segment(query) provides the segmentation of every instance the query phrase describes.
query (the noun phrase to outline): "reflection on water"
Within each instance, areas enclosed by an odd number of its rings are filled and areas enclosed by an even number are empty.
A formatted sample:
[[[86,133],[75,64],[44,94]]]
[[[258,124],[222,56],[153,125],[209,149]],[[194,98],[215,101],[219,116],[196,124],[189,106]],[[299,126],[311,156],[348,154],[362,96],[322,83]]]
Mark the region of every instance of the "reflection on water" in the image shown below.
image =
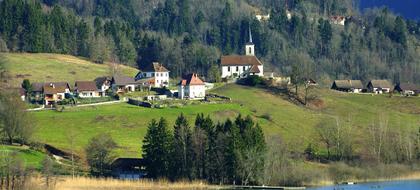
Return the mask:
[[[368,183],[364,183],[352,185],[346,185],[332,186],[313,188],[307,188],[310,190],[420,190],[420,180],[415,180],[417,181],[400,181],[382,182]]]

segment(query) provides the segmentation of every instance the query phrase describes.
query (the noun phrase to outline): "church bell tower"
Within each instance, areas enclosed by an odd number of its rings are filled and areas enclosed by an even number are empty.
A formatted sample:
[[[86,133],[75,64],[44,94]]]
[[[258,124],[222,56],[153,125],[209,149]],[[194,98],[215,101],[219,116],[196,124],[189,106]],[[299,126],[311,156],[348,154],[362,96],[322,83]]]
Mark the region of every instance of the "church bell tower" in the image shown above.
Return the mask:
[[[255,46],[252,41],[252,36],[250,26],[249,29],[249,42],[246,43],[245,48],[245,55],[248,56],[255,56]]]

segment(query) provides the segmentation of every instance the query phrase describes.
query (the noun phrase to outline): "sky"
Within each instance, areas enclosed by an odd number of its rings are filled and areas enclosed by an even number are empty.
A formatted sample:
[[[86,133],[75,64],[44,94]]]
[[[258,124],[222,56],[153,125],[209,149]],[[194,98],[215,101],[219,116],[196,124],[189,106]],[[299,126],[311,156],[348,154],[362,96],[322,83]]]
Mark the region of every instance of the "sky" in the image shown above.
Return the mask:
[[[358,0],[360,1],[360,5],[362,10],[365,8],[380,7],[385,6],[389,7],[392,11],[409,19],[413,19],[420,20],[420,0]]]

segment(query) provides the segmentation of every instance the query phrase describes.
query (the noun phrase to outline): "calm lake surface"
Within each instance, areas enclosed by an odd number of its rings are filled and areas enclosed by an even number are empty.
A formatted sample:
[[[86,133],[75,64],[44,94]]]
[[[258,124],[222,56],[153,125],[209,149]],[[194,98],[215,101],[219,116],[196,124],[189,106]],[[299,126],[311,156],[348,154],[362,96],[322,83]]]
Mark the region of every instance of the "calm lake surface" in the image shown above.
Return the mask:
[[[400,181],[382,182],[364,183],[352,185],[348,185],[330,186],[315,188],[307,188],[310,190],[420,190],[420,180],[417,180],[413,181]]]

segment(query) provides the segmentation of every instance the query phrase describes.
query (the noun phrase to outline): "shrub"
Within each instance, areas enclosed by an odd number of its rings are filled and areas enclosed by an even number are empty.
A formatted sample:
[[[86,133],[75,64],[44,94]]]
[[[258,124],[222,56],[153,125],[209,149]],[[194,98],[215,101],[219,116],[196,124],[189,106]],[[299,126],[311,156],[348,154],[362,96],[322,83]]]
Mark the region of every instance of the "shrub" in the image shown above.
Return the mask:
[[[272,114],[266,113],[260,116],[260,117],[269,121],[272,121],[273,119],[271,115]]]

